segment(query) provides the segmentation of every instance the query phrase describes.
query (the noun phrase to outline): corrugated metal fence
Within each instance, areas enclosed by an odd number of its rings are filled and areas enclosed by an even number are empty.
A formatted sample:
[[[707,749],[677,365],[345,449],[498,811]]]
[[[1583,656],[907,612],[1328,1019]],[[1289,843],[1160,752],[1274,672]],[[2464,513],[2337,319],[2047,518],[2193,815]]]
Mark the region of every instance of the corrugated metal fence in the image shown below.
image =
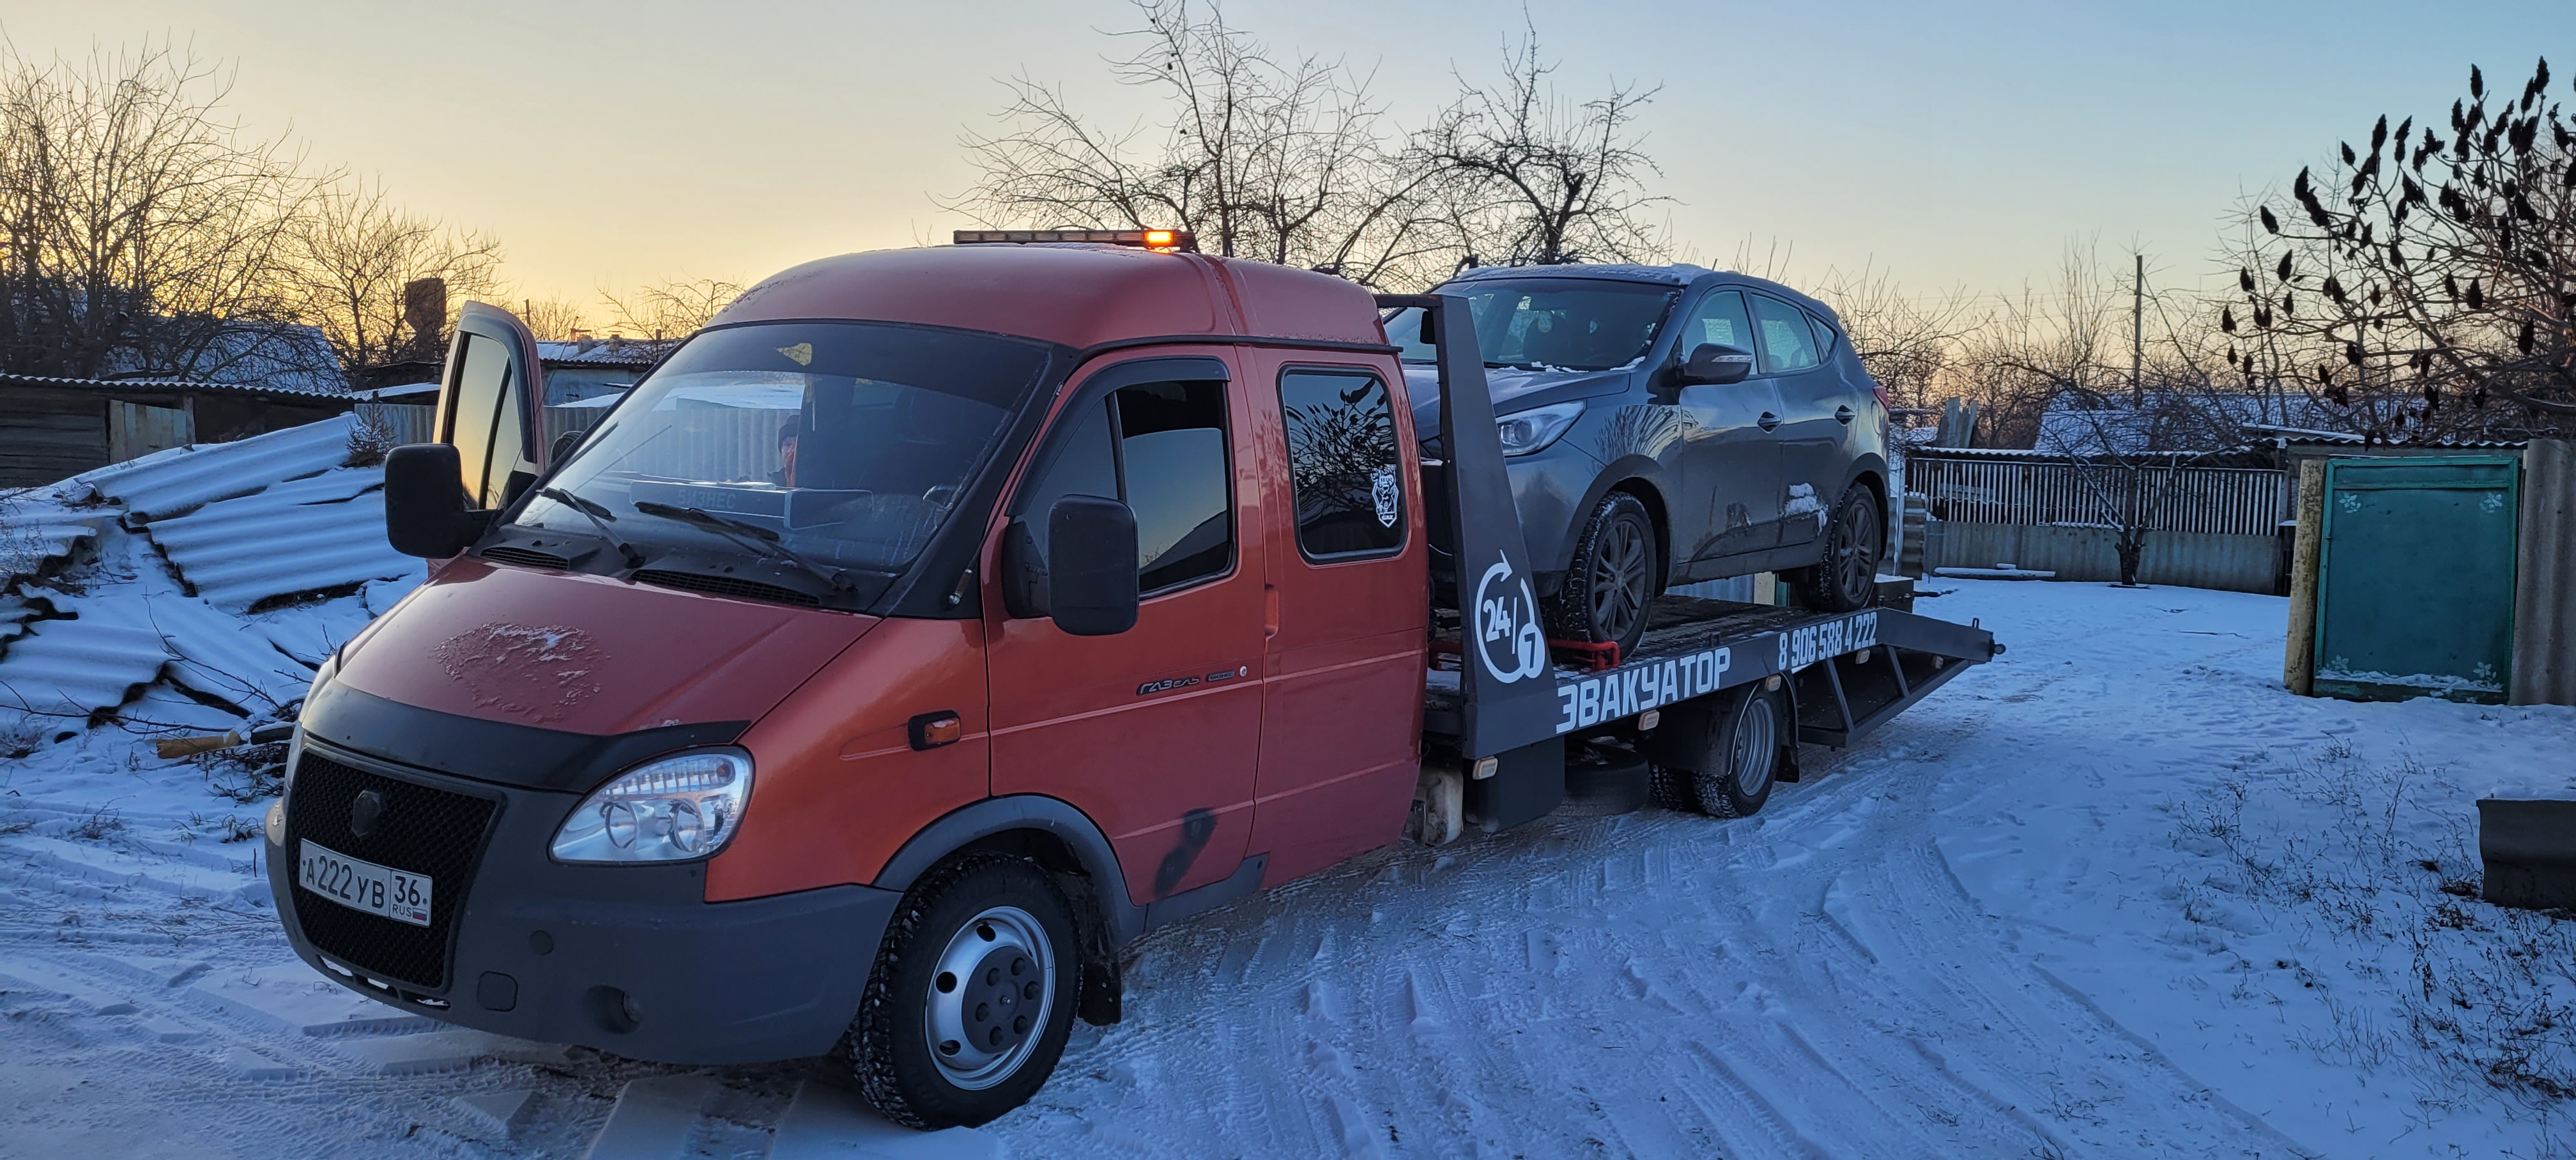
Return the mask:
[[[779,430],[798,417],[797,410],[708,407],[682,409],[668,434],[632,454],[624,464],[629,469],[675,478],[708,480],[762,478],[780,470]],[[434,407],[403,404],[360,404],[357,418],[387,430],[393,445],[428,442],[433,438]],[[585,431],[598,424],[609,412],[603,407],[546,407],[544,423],[550,439],[570,431]]]
[[[1908,462],[1907,488],[1926,496],[1933,519],[2024,526],[2100,526],[2118,523],[2114,513],[2137,505],[2148,528],[2171,532],[2272,536],[2286,511],[2287,487],[2284,474],[2277,470],[2154,466],[2133,471],[2118,467],[2060,463],[1928,458],[1918,455]]]

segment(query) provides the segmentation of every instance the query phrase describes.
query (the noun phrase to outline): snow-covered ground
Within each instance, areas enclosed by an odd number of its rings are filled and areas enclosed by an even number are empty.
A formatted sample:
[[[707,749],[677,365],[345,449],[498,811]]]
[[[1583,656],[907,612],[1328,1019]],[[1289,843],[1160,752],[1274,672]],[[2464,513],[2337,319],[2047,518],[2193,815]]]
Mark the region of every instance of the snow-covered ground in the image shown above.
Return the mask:
[[[323,984],[289,955],[253,862],[260,800],[249,770],[158,759],[135,733],[38,722],[0,772],[0,1156],[1091,1156],[2360,1157],[2568,1155],[2576,1127],[2548,1084],[2576,1085],[2576,923],[2497,911],[2460,894],[2476,876],[2473,799],[2501,787],[2576,797],[2576,712],[2421,701],[2392,705],[2297,699],[2279,689],[2283,601],[2186,589],[1963,581],[1919,610],[1987,625],[2010,647],[1844,755],[1811,750],[1811,773],[1752,820],[1722,821],[1665,813],[1549,821],[1441,850],[1398,847],[1151,935],[1135,948],[1125,1023],[1078,1030],[1055,1078],[1032,1105],[978,1131],[916,1137],[887,1128],[799,1065],[688,1072],[442,1028]],[[263,616],[273,639],[341,634],[366,614],[363,594]],[[154,712],[221,716],[162,684]],[[99,549],[145,582],[112,526]]]

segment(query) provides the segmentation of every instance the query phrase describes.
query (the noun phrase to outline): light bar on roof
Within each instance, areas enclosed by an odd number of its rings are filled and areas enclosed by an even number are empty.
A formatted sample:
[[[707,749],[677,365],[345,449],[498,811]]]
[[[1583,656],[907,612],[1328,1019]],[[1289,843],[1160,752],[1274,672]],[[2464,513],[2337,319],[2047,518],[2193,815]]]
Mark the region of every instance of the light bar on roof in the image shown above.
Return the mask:
[[[1148,230],[1106,230],[1059,229],[1055,230],[956,230],[952,242],[957,245],[986,244],[1085,243],[1130,246],[1165,252],[1197,252],[1194,234],[1188,231],[1158,229]]]

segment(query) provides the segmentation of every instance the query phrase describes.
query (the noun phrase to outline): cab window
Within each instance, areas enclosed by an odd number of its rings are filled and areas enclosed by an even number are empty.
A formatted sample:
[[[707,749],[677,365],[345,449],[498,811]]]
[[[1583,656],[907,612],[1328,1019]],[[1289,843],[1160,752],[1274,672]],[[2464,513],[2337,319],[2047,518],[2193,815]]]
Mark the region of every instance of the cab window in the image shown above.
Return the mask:
[[[1281,375],[1280,392],[1299,547],[1307,557],[1320,560],[1391,554],[1401,548],[1404,540],[1401,473],[1390,397],[1383,382],[1374,374],[1291,370]]]
[[[1063,496],[1088,495],[1119,499],[1131,508],[1137,521],[1140,594],[1151,595],[1184,587],[1230,572],[1235,556],[1227,425],[1222,381],[1171,381],[1128,386],[1061,418],[1036,474],[1015,499],[1012,512],[1030,538],[1036,559],[1046,559],[1046,514]]]

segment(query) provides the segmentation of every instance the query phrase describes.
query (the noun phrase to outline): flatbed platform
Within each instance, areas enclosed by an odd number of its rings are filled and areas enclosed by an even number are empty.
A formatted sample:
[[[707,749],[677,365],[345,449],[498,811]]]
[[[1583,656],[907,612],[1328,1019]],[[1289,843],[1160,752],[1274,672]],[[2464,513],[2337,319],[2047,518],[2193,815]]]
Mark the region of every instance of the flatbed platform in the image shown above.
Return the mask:
[[[1984,629],[1883,607],[1844,613],[1666,595],[1652,605],[1648,630],[1634,654],[1600,671],[1557,665],[1552,671],[1561,714],[1554,730],[1560,736],[1616,724],[1640,713],[1777,675],[1794,684],[1800,740],[1837,747],[1848,744],[1973,664],[1990,659],[2003,650]],[[1425,734],[1454,738],[1461,732],[1460,671],[1435,664],[1425,681]]]

